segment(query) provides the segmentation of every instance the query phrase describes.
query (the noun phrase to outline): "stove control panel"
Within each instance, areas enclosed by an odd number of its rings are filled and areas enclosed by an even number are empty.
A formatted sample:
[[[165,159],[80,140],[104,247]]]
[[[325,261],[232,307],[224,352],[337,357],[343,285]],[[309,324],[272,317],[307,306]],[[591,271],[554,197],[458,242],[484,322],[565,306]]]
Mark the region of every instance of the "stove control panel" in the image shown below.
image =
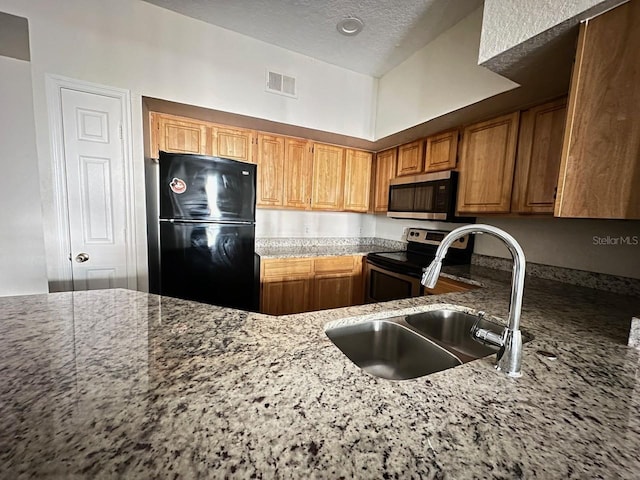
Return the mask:
[[[409,228],[407,232],[407,241],[410,242],[429,245],[439,246],[441,242],[449,232],[447,231],[423,229],[419,228]],[[469,239],[468,234],[454,241],[450,248],[466,249],[468,245]]]

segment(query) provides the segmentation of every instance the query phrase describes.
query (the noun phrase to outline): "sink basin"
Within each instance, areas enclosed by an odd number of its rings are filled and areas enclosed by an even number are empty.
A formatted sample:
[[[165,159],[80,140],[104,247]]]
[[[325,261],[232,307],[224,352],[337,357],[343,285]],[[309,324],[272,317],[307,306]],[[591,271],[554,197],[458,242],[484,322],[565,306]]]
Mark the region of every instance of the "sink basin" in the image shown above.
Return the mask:
[[[456,356],[406,327],[389,319],[384,319],[337,327],[327,329],[325,333],[338,348],[354,363],[369,374],[386,379],[398,380],[416,378],[463,364]]]
[[[498,352],[499,347],[477,341],[471,336],[471,329],[479,317],[459,311],[447,309],[435,310],[406,316],[405,321],[419,332],[445,348],[463,356],[462,360],[467,361],[487,356]],[[504,327],[498,324],[483,318],[478,323],[479,328],[490,330],[498,335],[502,334]],[[530,336],[522,332],[523,344],[531,340]],[[470,358],[466,360],[465,356]]]
[[[361,368],[372,375],[383,378],[397,380],[415,378],[457,366],[473,360],[495,354],[500,348],[474,339],[471,330],[478,316],[451,309],[441,309],[403,316],[390,317],[347,325],[339,324],[327,327],[324,332],[334,344],[352,361]],[[498,335],[502,334],[505,327],[483,318],[478,321],[478,328],[490,330]],[[523,343],[530,341],[532,337],[522,332]]]
[[[434,310],[422,313],[409,315],[406,318],[406,322],[420,332],[439,343],[446,344],[458,352],[471,357],[480,358],[496,353],[499,349],[498,347],[481,343],[473,339],[470,330],[479,317],[462,312],[453,310]],[[499,335],[502,333],[502,327],[492,322],[481,319],[478,326],[492,331]]]

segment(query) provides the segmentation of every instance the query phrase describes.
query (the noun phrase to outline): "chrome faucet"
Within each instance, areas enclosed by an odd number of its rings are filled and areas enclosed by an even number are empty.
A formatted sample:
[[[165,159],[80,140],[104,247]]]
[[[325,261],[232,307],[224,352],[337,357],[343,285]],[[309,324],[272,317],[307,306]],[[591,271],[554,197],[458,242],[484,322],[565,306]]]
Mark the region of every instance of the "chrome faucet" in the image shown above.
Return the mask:
[[[436,285],[442,265],[442,260],[453,242],[467,234],[480,234],[487,233],[500,239],[505,243],[513,258],[513,269],[508,324],[500,338],[487,337],[486,332],[482,330],[473,329],[472,334],[476,337],[495,344],[501,347],[498,356],[496,368],[511,377],[521,377],[522,339],[519,327],[524,287],[525,273],[525,258],[523,250],[515,239],[508,233],[493,226],[481,224],[464,225],[453,230],[443,239],[438,248],[434,259],[424,272],[421,283],[428,288],[432,288]]]

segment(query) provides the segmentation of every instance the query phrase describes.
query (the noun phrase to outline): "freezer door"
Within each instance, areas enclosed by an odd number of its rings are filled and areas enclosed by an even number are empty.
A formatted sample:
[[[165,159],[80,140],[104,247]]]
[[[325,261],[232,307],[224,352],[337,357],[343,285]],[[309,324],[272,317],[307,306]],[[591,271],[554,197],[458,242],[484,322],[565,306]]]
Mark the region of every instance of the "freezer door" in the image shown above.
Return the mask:
[[[258,311],[259,265],[254,262],[254,250],[255,242],[253,225],[239,225],[196,223],[160,222],[161,254],[161,276],[160,289],[162,295],[194,300],[215,305]]]
[[[160,218],[169,219],[201,220],[243,222],[255,222],[256,184],[256,165],[223,158],[198,155],[160,153]]]

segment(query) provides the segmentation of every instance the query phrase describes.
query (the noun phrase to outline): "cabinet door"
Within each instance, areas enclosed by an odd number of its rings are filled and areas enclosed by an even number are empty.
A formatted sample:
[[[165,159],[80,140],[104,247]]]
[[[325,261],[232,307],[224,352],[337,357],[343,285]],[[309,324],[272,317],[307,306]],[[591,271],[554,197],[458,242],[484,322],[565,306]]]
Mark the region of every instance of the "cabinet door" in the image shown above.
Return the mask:
[[[273,315],[293,314],[311,310],[311,286],[313,279],[313,258],[291,258],[289,259],[263,259],[261,269],[261,312]]]
[[[156,113],[154,116],[157,122],[157,137],[159,150],[177,153],[202,154],[207,154],[207,136],[206,132],[207,128],[205,124],[176,117]]]
[[[477,286],[473,285],[447,278],[443,277],[439,277],[435,287],[431,289],[424,288],[425,295],[435,295],[449,293],[459,292],[463,292],[478,288]]]
[[[443,132],[439,134],[428,137],[426,141],[425,164],[425,172],[434,172],[455,169],[457,161],[458,130],[450,130],[452,131]]]
[[[282,137],[269,135],[260,133],[257,137],[258,139],[257,170],[257,207],[283,206],[283,199],[285,147],[285,139]]]
[[[569,97],[568,113],[555,209],[555,215],[562,217],[640,219],[640,124],[638,117],[640,100],[640,1],[634,0],[609,11],[581,25],[577,51]]]
[[[313,163],[312,194],[311,205],[312,209],[321,210],[342,210],[343,204],[344,151],[344,148],[321,144],[314,144]]]
[[[356,261],[362,257],[344,256],[342,257],[323,257],[315,259],[313,290],[313,310],[318,310],[350,306],[361,302],[358,301],[358,294],[361,285],[360,280],[361,273]]]
[[[287,138],[285,142],[284,183],[283,206],[300,209],[310,209],[312,166],[312,159],[310,145],[306,140]]]
[[[561,100],[534,107],[521,113],[517,157],[512,199],[512,212],[525,213],[553,213],[562,149],[564,129],[566,118],[566,98]]]
[[[375,167],[373,210],[375,212],[387,212],[388,208],[389,184],[390,180],[395,178],[397,159],[397,149],[393,148],[376,154]]]
[[[369,209],[371,186],[371,178],[372,156],[370,152],[347,149],[345,157],[344,207],[344,210],[359,212],[367,212]]]
[[[239,129],[219,126],[215,126],[211,128],[212,134],[212,155],[216,156],[254,163],[254,156],[255,132],[251,130]]]
[[[418,174],[423,171],[424,151],[424,141],[421,139],[398,147],[397,162],[397,176]]]
[[[467,126],[463,131],[461,160],[459,166],[460,178],[457,208],[460,213],[505,213],[510,211],[511,198],[518,130],[519,111],[493,119]]]

